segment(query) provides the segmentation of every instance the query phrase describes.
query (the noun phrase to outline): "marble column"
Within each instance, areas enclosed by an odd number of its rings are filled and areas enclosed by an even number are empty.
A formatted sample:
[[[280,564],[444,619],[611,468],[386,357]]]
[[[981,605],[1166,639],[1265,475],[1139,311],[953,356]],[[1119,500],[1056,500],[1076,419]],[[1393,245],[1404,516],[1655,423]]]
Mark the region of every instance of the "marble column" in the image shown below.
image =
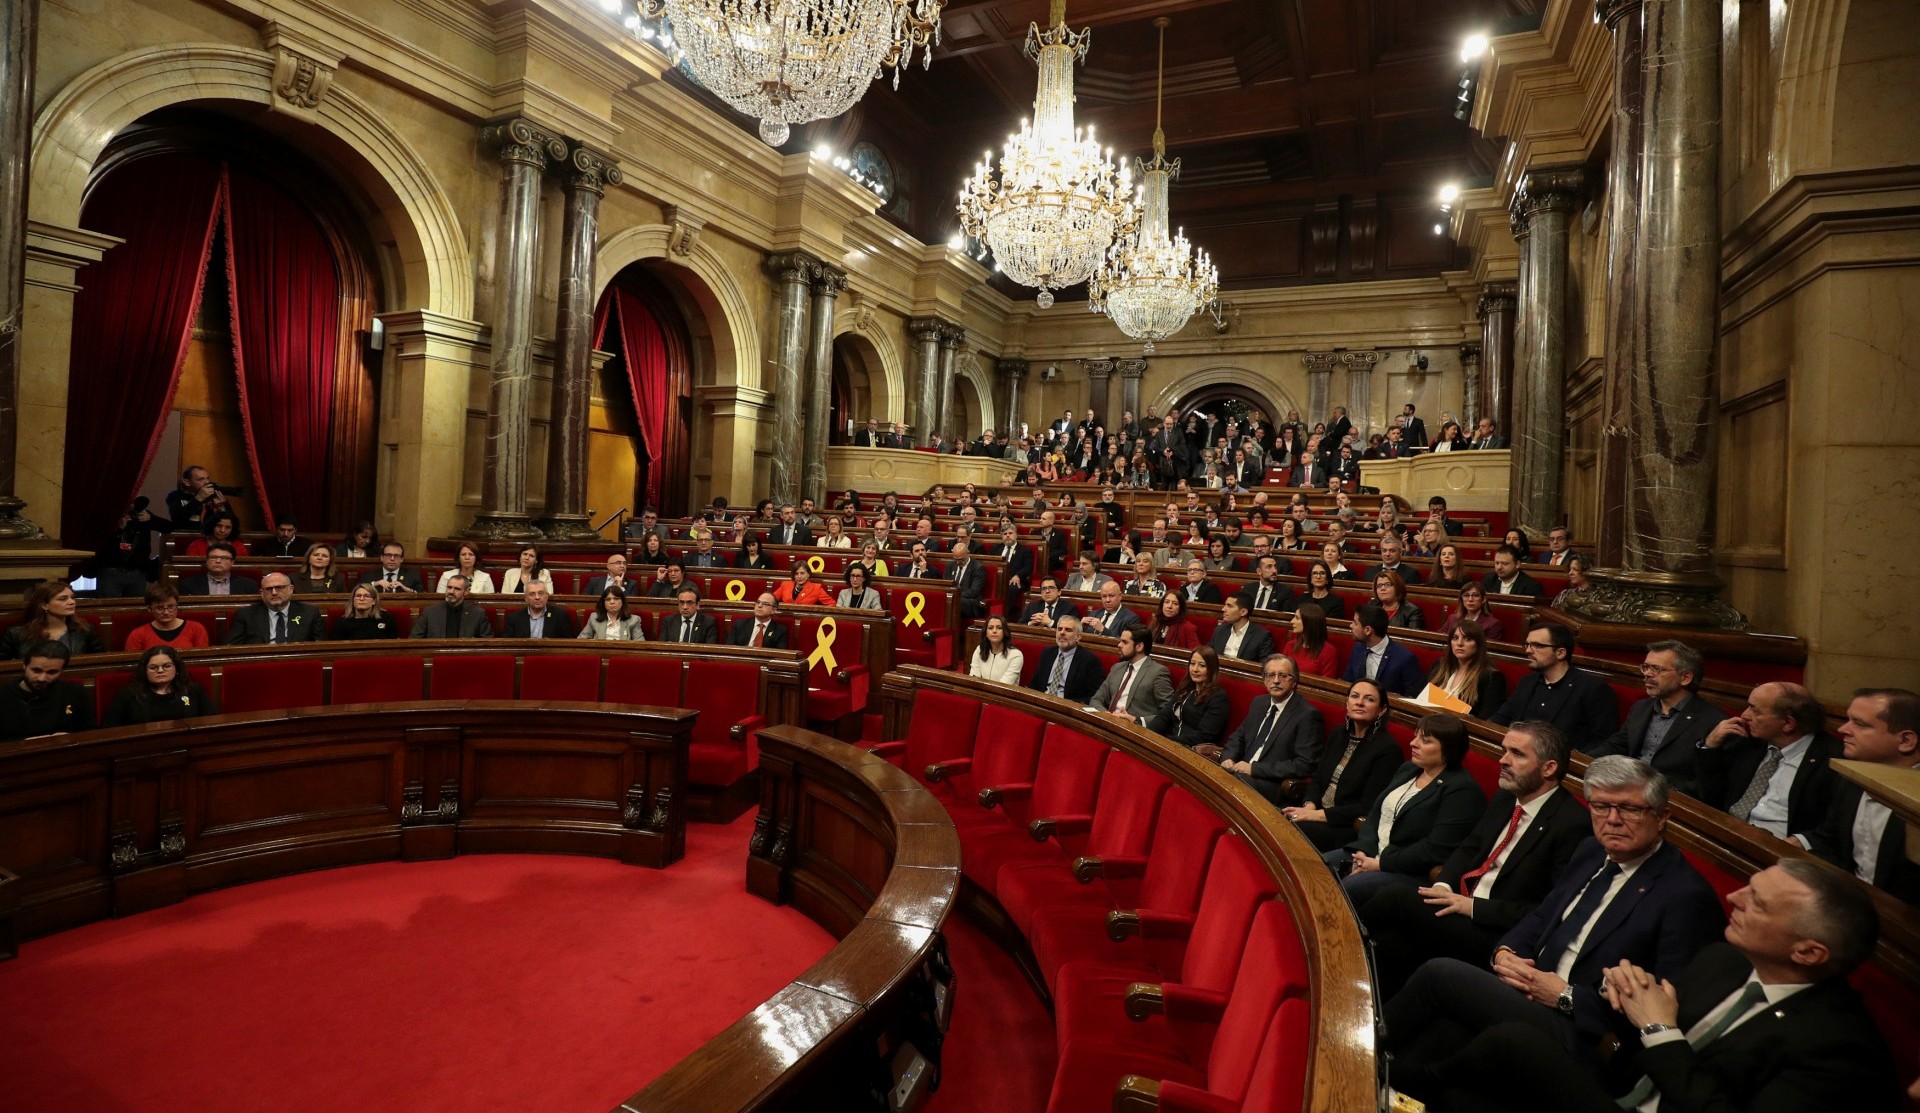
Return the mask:
[[[524,119],[517,118],[485,128],[483,139],[496,149],[503,171],[491,328],[491,383],[482,490],[482,510],[463,535],[476,538],[527,539],[541,536],[528,517],[527,462],[530,425],[529,398],[532,386],[532,307],[538,257],[539,208],[542,178],[549,161],[567,158],[566,141]]]
[[[12,0],[0,20],[0,122],[0,541],[43,538],[40,528],[22,516],[26,503],[16,495],[16,454],[18,450],[18,380],[22,365],[21,326],[25,303],[25,269],[27,234],[28,156],[33,124],[33,96],[38,0]],[[116,512],[113,508],[101,508],[106,516]]]
[[[908,330],[914,342],[914,362],[910,397],[907,415],[911,441],[923,446],[932,434],[938,431],[937,420],[939,405],[939,360],[940,338],[945,324],[936,318],[923,317],[909,319]]]
[[[1382,356],[1378,351],[1342,353],[1341,361],[1347,370],[1347,404],[1350,419],[1363,444],[1365,437],[1372,431],[1371,402],[1372,372]]]
[[[846,272],[824,264],[817,264],[813,269],[811,281],[812,302],[807,341],[805,380],[806,405],[802,462],[802,497],[815,499],[816,505],[824,506],[827,486],[827,456],[833,344],[836,302],[840,292],[847,288]]]
[[[1613,569],[1623,563],[1626,536],[1630,531],[1626,508],[1628,473],[1627,421],[1629,367],[1636,344],[1635,290],[1640,250],[1640,206],[1643,181],[1644,82],[1642,76],[1645,7],[1640,0],[1597,0],[1595,16],[1609,28],[1613,44],[1613,110],[1606,188],[1609,224],[1606,282],[1606,342],[1597,459],[1598,531],[1593,543],[1597,565]]]
[[[1516,376],[1519,386],[1513,430],[1509,513],[1511,524],[1543,538],[1548,529],[1563,522],[1562,474],[1567,442],[1565,422],[1565,361],[1569,223],[1583,176],[1578,166],[1530,171],[1522,179],[1511,210],[1527,229],[1521,248],[1525,258],[1520,293],[1525,323],[1516,352]]]
[[[1094,410],[1096,422],[1112,426],[1114,418],[1109,412],[1109,397],[1114,361],[1110,359],[1098,359],[1085,361],[1088,385],[1087,401],[1084,408]]]
[[[1470,435],[1478,417],[1482,344],[1478,342],[1463,342],[1458,348],[1463,377],[1462,405],[1459,420],[1464,432]],[[1438,437],[1439,430],[1434,428],[1429,430],[1429,438]]]
[[[593,370],[591,349],[597,280],[598,208],[606,186],[620,184],[620,171],[608,157],[577,145],[568,158],[555,368],[552,381],[545,506],[537,527],[551,540],[572,540],[596,537],[586,512],[588,451]]]
[[[1623,111],[1617,109],[1612,212],[1616,248],[1610,260],[1608,398],[1617,398],[1619,483],[1624,522],[1607,535],[1619,552],[1618,569],[1605,559],[1579,609],[1591,617],[1692,626],[1741,627],[1742,616],[1715,596],[1721,586],[1714,569],[1716,530],[1716,372],[1720,278],[1719,163],[1722,29],[1718,7],[1670,0],[1607,1],[1598,10],[1614,29],[1617,91],[1636,111],[1621,135]]]
[[[1121,389],[1119,412],[1110,417],[1109,432],[1117,432],[1116,422],[1120,421],[1125,413],[1132,413],[1137,421],[1141,419],[1140,396],[1141,382],[1148,364],[1145,358],[1127,358],[1114,361],[1120,377]]]
[[[1004,388],[1006,403],[1004,408],[1006,437],[1010,443],[1018,440],[1020,423],[1023,419],[1021,407],[1021,395],[1024,378],[1029,368],[1028,360],[1015,358],[1002,358],[995,363],[995,371]]]
[[[1328,421],[1330,412],[1330,384],[1331,374],[1338,357],[1332,353],[1310,353],[1303,358],[1308,374],[1308,412],[1305,419],[1309,426]]]
[[[965,330],[947,322],[942,329],[939,340],[938,373],[939,390],[936,427],[950,446],[976,435],[978,431],[962,429],[957,398],[956,371],[957,355],[965,340]]]
[[[769,497],[777,503],[799,503],[803,438],[804,363],[806,355],[809,287],[816,261],[804,253],[792,252],[770,256],[765,265],[774,280],[776,332],[772,363],[774,409],[772,451],[770,459]]]
[[[1477,316],[1481,323],[1479,392],[1475,404],[1475,421],[1482,417],[1492,417],[1501,435],[1512,437],[1511,408],[1517,296],[1517,285],[1509,283],[1491,283],[1483,286],[1477,305]],[[1464,431],[1470,435],[1474,431],[1469,428]]]

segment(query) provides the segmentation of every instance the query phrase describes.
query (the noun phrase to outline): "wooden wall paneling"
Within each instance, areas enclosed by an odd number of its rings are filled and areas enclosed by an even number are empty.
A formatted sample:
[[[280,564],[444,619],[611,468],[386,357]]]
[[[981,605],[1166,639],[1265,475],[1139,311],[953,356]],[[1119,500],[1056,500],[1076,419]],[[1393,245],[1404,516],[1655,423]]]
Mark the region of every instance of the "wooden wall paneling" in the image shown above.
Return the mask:
[[[109,916],[112,910],[112,887],[108,872],[111,780],[99,763],[39,763],[0,782],[0,867],[10,879],[5,886],[15,938],[31,938]]]
[[[404,731],[404,778],[401,796],[402,858],[411,861],[450,858],[457,852],[455,826],[460,816],[463,776],[461,731],[445,726],[413,727]]]

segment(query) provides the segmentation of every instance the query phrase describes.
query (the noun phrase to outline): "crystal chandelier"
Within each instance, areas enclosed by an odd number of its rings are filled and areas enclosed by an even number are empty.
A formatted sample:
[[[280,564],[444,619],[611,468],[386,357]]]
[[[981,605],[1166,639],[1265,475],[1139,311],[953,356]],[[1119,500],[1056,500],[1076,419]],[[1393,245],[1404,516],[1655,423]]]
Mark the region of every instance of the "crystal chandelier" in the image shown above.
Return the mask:
[[[1142,222],[1136,239],[1117,238],[1100,271],[1089,281],[1090,309],[1105,313],[1125,335],[1145,341],[1143,352],[1152,355],[1155,342],[1177,333],[1197,310],[1217,299],[1219,273],[1204,250],[1194,251],[1183,232],[1168,237],[1168,187],[1179,171],[1180,160],[1166,161],[1164,134],[1160,125],[1160,100],[1164,66],[1164,32],[1169,20],[1162,16],[1153,22],[1160,30],[1160,74],[1156,90],[1156,125],[1153,137],[1154,160],[1140,165]]]
[[[901,71],[920,52],[923,69],[930,63],[932,45],[939,42],[942,0],[638,0],[640,11],[651,18],[664,12],[689,72],[703,86],[741,112],[759,119],[759,137],[776,148],[788,140],[791,124],[839,116],[850,108],[885,68],[891,68],[896,89]]]
[[[1031,24],[1025,54],[1037,62],[1039,74],[1034,116],[1002,149],[999,181],[994,181],[990,151],[961,189],[958,210],[965,233],[986,241],[1000,270],[1021,284],[1038,288],[1037,303],[1043,309],[1053,305],[1053,291],[1089,280],[1116,237],[1131,234],[1136,218],[1129,171],[1116,172],[1110,152],[1102,152],[1090,129],[1078,131],[1073,124],[1073,64],[1085,58],[1091,31],[1071,32],[1065,23],[1065,0],[1052,0],[1049,30]]]

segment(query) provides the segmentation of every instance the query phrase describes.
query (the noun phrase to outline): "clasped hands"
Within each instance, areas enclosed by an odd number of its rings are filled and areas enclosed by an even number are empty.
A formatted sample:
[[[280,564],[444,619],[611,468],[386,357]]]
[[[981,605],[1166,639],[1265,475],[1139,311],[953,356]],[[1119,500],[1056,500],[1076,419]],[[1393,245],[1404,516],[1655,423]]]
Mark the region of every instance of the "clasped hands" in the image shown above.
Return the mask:
[[[1569,984],[1555,972],[1538,968],[1534,962],[1509,949],[1503,949],[1496,952],[1492,962],[1492,970],[1504,983],[1519,991],[1536,1003],[1555,1008],[1560,996]]]
[[[1670,981],[1656,978],[1652,973],[1623,959],[1620,963],[1603,971],[1601,993],[1636,1029],[1651,1024],[1676,1025],[1678,1017],[1677,994]]]

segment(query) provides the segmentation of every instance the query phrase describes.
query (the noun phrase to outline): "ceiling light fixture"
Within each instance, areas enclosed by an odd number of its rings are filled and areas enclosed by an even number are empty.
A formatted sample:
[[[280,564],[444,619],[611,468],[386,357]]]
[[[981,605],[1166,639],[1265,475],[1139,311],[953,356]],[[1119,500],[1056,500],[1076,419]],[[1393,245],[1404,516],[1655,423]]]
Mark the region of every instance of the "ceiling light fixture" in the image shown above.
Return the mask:
[[[1461,48],[1460,57],[1463,63],[1472,63],[1485,55],[1490,45],[1489,36],[1484,33],[1475,33],[1466,37]]]

